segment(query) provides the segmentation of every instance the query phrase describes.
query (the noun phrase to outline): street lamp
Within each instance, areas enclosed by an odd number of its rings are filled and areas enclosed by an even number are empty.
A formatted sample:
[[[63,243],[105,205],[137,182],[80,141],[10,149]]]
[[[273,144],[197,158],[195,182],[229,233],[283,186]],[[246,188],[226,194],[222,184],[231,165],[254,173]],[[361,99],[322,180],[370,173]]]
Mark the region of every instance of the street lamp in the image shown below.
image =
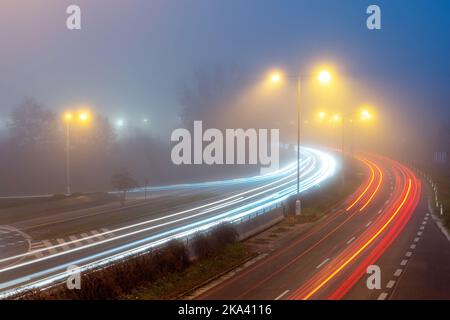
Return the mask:
[[[294,77],[297,81],[297,176],[296,211],[296,215],[301,215],[300,187],[300,134],[301,120],[301,89],[302,79],[309,78],[314,75],[310,74],[304,75],[300,74]],[[321,69],[316,76],[316,77],[320,84],[324,85],[328,85],[332,81],[332,77],[330,72],[325,69]],[[280,73],[276,72],[271,75],[270,79],[272,83],[277,83],[281,81],[281,77]]]
[[[67,195],[71,195],[71,191],[70,170],[70,126],[73,119],[73,114],[67,111],[64,117],[66,124],[66,189]]]
[[[90,119],[90,113],[86,111],[82,111],[84,112],[79,112],[76,117],[72,112],[67,112],[64,114],[64,118],[66,125],[66,189],[67,195],[71,195],[71,184],[70,159],[71,133],[70,135],[71,126],[72,122],[76,119],[82,124],[88,123]]]
[[[320,71],[317,77],[320,83],[325,84],[329,84],[331,82],[332,78],[330,72],[327,70],[324,70]]]

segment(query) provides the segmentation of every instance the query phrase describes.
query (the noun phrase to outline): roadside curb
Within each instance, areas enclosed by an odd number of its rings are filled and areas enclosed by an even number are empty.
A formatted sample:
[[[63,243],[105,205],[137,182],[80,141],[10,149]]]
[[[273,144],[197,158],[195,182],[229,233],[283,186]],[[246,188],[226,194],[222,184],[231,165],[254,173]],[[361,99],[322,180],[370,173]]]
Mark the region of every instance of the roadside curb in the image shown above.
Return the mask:
[[[441,232],[442,232],[449,242],[450,242],[450,234],[446,227],[443,225],[442,220],[436,213],[432,205],[431,204],[430,197],[428,194],[428,208],[431,213],[433,220],[436,224]]]

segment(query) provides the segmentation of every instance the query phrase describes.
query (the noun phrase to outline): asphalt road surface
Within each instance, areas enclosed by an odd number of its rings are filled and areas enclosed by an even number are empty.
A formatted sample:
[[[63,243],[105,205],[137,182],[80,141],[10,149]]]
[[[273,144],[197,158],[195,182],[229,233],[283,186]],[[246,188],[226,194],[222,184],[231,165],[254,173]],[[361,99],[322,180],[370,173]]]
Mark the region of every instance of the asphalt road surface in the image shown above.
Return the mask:
[[[367,167],[368,176],[365,184],[324,219],[301,233],[282,248],[276,251],[202,294],[197,299],[303,299],[450,299],[450,246],[448,241],[437,227],[428,209],[425,193],[421,182],[410,169],[399,163],[383,157],[371,155],[359,158]],[[368,288],[367,281],[370,276],[367,272],[368,268],[375,265],[379,267],[381,278],[381,288]]]
[[[224,221],[235,222],[251,214],[256,214],[279,205],[296,191],[296,164],[294,163],[276,172],[268,175],[231,180],[149,188],[148,193],[153,199],[146,201],[135,201],[123,208],[106,205],[66,212],[35,216],[32,212],[25,218],[0,227],[0,299],[27,289],[46,286],[57,281],[63,281],[68,278],[67,267],[74,265],[84,270],[101,266],[165,243],[173,238],[183,238]],[[306,190],[329,178],[335,172],[335,161],[329,154],[312,149],[302,147],[301,160],[301,191]],[[144,190],[135,190],[131,198],[142,198]]]

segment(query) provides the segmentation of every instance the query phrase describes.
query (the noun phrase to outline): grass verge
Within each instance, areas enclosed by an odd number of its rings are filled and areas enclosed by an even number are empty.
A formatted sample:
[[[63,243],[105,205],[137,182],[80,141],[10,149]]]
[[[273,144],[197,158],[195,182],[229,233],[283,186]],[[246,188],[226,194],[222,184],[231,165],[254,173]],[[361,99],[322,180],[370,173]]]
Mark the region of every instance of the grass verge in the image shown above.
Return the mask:
[[[204,283],[215,276],[240,265],[247,260],[253,255],[245,245],[239,242],[229,244],[218,254],[212,257],[197,261],[184,271],[170,274],[163,278],[158,280],[154,283],[143,286],[133,291],[132,294],[121,297],[122,299],[145,300],[163,300],[174,299],[194,288]]]

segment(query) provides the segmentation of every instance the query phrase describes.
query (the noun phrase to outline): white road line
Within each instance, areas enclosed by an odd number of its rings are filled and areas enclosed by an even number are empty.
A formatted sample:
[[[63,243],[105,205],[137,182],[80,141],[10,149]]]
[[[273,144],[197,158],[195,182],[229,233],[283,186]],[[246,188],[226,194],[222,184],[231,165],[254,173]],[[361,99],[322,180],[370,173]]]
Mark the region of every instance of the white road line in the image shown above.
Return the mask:
[[[54,245],[49,241],[47,240],[43,240],[42,243],[43,243],[45,247],[49,248],[48,250],[50,254],[56,254],[57,252],[58,251],[51,247]]]
[[[419,237],[415,237],[414,240],[414,242],[419,242],[420,238]]]
[[[346,244],[349,244],[357,238],[355,237],[353,237],[347,241]]]
[[[100,240],[104,240],[107,239],[103,236],[98,234],[100,233],[99,232],[95,230],[94,230],[90,232],[92,235],[98,235],[97,238]]]
[[[285,290],[285,291],[275,298],[275,300],[279,300],[289,292],[289,290]]]
[[[420,230],[424,230],[425,227],[424,226],[420,226]]]
[[[418,234],[416,235],[421,236],[423,232],[421,231],[420,231],[416,233]]]
[[[384,293],[381,293],[377,299],[378,300],[385,300],[387,298],[388,294],[389,293],[382,292]]]
[[[408,260],[404,259],[403,259],[400,264],[401,266],[405,266],[407,264]]]
[[[377,214],[381,214],[382,210],[381,208],[377,213]]]
[[[424,220],[428,220],[429,219],[426,215],[426,217],[424,217]]]
[[[422,224],[422,225],[426,225],[427,223],[427,221],[423,221]]]
[[[394,274],[394,277],[399,277],[401,274],[403,270],[401,269],[397,269]]]
[[[80,247],[81,245],[81,243],[79,242],[74,242],[78,239],[77,238],[76,236],[69,236],[69,238],[71,241],[75,241],[72,243],[76,246],[74,247]]]
[[[367,227],[371,225],[372,223],[372,221],[369,221],[365,226]]]
[[[394,286],[396,281],[395,280],[391,280],[387,283],[386,287],[390,289],[394,287],[392,286]]]
[[[428,213],[426,213],[427,218],[430,214]]]
[[[102,228],[99,230],[103,232],[101,233],[108,233],[104,235],[106,238],[112,237],[114,235],[111,231],[110,233],[110,230],[106,228]]]
[[[389,200],[386,200],[385,204],[388,204],[389,202]]]
[[[416,248],[416,244],[412,244],[410,247],[410,249],[414,250]]]
[[[315,268],[318,269],[320,268],[330,260],[330,258],[328,258],[326,259]]]
[[[82,233],[81,235],[84,240],[82,241],[86,241],[89,244],[95,243],[94,242],[91,238],[87,238],[90,236],[86,233]]]
[[[408,251],[405,255],[408,257],[411,257],[412,253],[413,252]]]

